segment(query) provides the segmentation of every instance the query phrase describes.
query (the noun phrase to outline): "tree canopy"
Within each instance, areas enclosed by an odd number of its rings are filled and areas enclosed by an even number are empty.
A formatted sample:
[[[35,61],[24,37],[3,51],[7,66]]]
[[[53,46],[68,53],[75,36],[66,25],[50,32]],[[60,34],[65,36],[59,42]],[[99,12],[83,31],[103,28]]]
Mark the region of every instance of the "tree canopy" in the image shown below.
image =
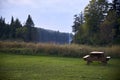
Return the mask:
[[[85,44],[99,45],[114,44],[119,44],[120,42],[120,1],[118,0],[114,0],[112,1],[114,2],[110,3],[109,4],[107,0],[91,0],[87,6],[85,7],[84,12],[84,16],[83,20],[85,22],[81,24],[83,25],[77,25],[75,24],[76,20],[76,19],[75,18],[74,25],[75,27],[73,28],[73,32],[77,31],[77,33],[75,33],[73,41],[74,43]],[[78,18],[77,20],[81,20],[81,18],[80,17],[76,17]]]

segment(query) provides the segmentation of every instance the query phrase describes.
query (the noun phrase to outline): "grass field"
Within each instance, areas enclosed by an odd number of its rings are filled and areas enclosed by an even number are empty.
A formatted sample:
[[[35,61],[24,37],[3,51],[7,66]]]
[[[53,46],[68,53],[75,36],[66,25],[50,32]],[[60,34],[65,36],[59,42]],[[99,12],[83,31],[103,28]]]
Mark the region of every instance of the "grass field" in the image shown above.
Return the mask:
[[[20,55],[10,54],[0,53],[0,80],[120,80],[120,64],[118,64],[120,60],[120,59],[111,59],[108,63],[107,65],[103,65],[97,62],[93,63],[89,65],[86,65],[86,63],[83,59],[79,58],[74,58],[58,57],[46,56],[42,56],[24,55]]]

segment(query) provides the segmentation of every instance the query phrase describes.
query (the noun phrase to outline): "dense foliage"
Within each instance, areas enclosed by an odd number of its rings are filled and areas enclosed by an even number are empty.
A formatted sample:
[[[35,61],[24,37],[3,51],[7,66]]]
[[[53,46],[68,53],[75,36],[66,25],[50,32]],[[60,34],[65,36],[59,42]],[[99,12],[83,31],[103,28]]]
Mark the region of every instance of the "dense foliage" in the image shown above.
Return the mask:
[[[110,3],[109,4],[107,0],[91,0],[87,6],[86,6],[84,10],[84,14],[82,14],[80,13],[81,16],[76,16],[75,15],[75,20],[73,26],[72,25],[73,31],[74,32],[75,32],[74,38],[73,41],[75,43],[83,44],[100,45],[116,44],[120,44],[120,1],[118,0],[114,0],[112,1],[114,2]],[[83,15],[84,15],[83,18],[80,17]]]
[[[53,43],[58,43],[60,44],[69,43],[69,41],[71,34],[67,33],[62,33],[58,31],[47,30],[45,29],[40,28],[36,28],[32,19],[30,15],[28,15],[28,17],[25,23],[25,25],[22,25],[19,19],[17,18],[15,21],[13,16],[11,19],[11,23],[10,24],[6,24],[5,19],[1,17],[0,20],[0,40],[5,40],[14,41],[18,41],[33,42],[45,42],[50,43],[48,42]]]

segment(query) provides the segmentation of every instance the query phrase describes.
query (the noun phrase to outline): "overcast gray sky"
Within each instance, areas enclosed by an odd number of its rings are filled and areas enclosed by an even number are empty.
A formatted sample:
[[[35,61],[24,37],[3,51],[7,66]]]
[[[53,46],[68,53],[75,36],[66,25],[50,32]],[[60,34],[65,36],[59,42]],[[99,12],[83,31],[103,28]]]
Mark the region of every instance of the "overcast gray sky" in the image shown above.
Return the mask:
[[[4,17],[5,18],[7,23],[9,22],[10,24],[11,16],[14,16],[14,18],[19,18],[19,20],[20,20],[22,24],[24,24],[27,18],[28,14],[30,14],[34,22],[36,27],[40,27],[45,29],[49,29],[63,32],[72,32],[72,28],[71,27],[73,24],[73,17],[75,14],[79,14],[80,12],[84,10],[85,6],[89,3],[89,0],[0,0],[0,16]]]

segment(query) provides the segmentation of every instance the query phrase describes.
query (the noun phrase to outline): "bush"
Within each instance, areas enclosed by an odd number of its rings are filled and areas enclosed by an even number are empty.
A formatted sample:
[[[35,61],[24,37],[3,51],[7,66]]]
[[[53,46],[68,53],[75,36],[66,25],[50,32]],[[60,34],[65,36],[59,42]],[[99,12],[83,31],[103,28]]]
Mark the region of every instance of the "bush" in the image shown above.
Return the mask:
[[[120,57],[120,51],[119,53],[120,47],[120,46],[115,45],[113,46],[108,46],[104,47],[96,46],[80,45],[74,44],[69,45],[69,44],[62,45],[49,43],[34,43],[18,42],[6,42],[0,41],[0,52],[6,52],[18,54],[24,54],[37,55],[41,55],[39,54],[46,55],[51,55],[60,56],[75,57],[82,57],[92,51],[103,51],[107,54],[105,55],[110,55],[112,57]]]

